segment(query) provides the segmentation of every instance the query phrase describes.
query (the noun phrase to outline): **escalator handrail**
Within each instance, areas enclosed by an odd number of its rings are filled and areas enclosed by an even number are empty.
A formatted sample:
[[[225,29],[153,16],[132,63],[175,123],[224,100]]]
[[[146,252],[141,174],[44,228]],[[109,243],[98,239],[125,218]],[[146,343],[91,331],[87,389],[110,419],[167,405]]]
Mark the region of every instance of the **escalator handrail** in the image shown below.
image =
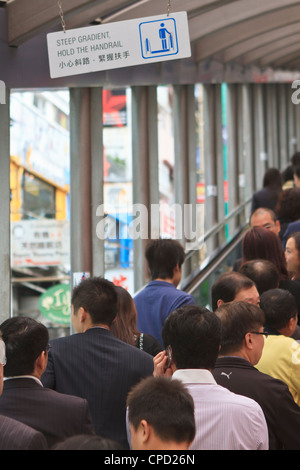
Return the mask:
[[[195,281],[198,287],[206,278],[206,272],[213,270],[220,261],[218,261],[224,252],[224,257],[228,255],[232,248],[232,243],[235,243],[236,238],[238,237],[238,244],[242,237],[246,226],[248,226],[248,221],[238,227],[236,233],[231,237],[230,241],[227,240],[221,245],[208,257],[202,262],[198,269],[180,281],[178,288],[189,292],[191,288],[195,289]],[[245,209],[247,205],[251,202],[252,198],[250,198],[235,208],[225,216],[223,221],[216,224],[198,239],[198,246],[201,247],[203,243],[223,229],[231,220]],[[197,249],[189,250],[186,254],[185,263],[194,253],[199,251],[199,247]],[[143,290],[145,286],[143,286],[135,292],[133,296]],[[197,282],[199,278],[201,282]]]
[[[207,277],[211,271],[213,271],[220,262],[220,258],[222,259],[228,255],[242,239],[246,227],[248,227],[248,222],[246,222],[237,228],[236,232],[231,236],[230,240],[226,240],[210,255],[201,263],[199,267],[183,279],[180,282],[179,288],[188,292],[190,291],[192,285],[194,290],[195,283],[199,286]],[[230,221],[232,219],[241,213],[252,201],[252,197],[235,208],[224,217],[224,220],[215,225],[202,236],[199,240],[200,245],[199,246],[213,236],[220,232]],[[186,256],[186,260],[188,260],[197,250],[189,251]]]
[[[186,257],[185,260],[188,260],[195,252],[199,250],[199,246],[201,247],[203,243],[213,236],[215,235],[222,230],[229,221],[241,213],[252,200],[252,198],[250,198],[235,208],[224,217],[223,221],[220,222],[215,225],[211,228],[203,235],[198,239],[198,248],[194,250],[190,250],[186,253]],[[242,230],[243,226],[239,228]]]
[[[230,242],[226,241],[214,252],[211,259],[207,259],[200,265],[198,270],[193,272],[191,275],[184,279],[184,281],[180,283],[180,288],[190,294],[198,288],[217,268],[223,261],[237,246],[242,240],[244,236],[245,231],[248,227],[248,223],[245,224],[235,235]]]

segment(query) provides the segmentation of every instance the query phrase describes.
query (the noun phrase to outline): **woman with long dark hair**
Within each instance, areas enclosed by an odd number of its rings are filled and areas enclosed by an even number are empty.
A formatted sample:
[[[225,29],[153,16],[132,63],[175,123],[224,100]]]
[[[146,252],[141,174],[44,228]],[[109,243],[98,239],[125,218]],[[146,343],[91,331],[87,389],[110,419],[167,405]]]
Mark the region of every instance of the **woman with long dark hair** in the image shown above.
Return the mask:
[[[279,288],[290,291],[294,296],[296,300],[298,311],[300,311],[300,281],[293,278],[289,275],[288,267],[285,254],[279,237],[275,233],[270,230],[262,228],[251,228],[246,233],[243,239],[242,246],[242,263],[254,259],[264,259],[273,263],[276,267],[279,273]],[[298,328],[293,337],[296,339],[300,339],[300,332]]]
[[[279,280],[282,281],[288,279],[288,273],[283,248],[279,238],[273,231],[263,228],[252,228],[247,231],[243,239],[242,246],[242,263],[256,259],[264,259],[270,261],[277,267],[279,274]]]
[[[120,286],[115,286],[119,300],[119,307],[117,315],[111,326],[111,330],[114,335],[123,341],[144,351],[154,356],[164,349],[155,338],[150,335],[139,332],[137,328],[137,311],[132,297],[126,289]]]

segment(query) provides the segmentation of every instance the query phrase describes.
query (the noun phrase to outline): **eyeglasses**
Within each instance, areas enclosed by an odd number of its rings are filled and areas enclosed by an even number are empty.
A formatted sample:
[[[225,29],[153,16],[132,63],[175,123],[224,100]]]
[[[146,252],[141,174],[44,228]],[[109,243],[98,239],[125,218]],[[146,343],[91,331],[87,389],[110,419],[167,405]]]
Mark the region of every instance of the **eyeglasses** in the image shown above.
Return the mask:
[[[253,226],[253,228],[264,228],[268,230],[272,228],[277,224],[275,223],[271,224],[267,224],[262,226]]]
[[[7,361],[6,356],[6,351],[5,344],[3,340],[0,340],[0,365],[1,363],[4,367],[5,366]]]
[[[263,335],[267,338],[268,337],[268,333],[264,331],[263,332],[251,331],[249,332],[253,334]]]

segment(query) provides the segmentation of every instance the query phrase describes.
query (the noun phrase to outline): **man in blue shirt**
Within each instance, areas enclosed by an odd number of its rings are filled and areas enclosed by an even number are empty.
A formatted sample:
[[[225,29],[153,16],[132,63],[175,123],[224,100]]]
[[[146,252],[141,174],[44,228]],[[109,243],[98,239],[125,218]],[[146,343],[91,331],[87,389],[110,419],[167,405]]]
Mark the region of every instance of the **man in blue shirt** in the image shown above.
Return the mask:
[[[185,257],[184,249],[177,240],[170,239],[157,239],[152,241],[147,245],[145,255],[150,271],[152,280],[133,298],[137,309],[137,326],[139,331],[152,335],[163,345],[161,334],[162,327],[169,314],[174,310],[183,305],[194,305],[194,298],[185,292],[177,289],[182,273],[182,267]]]

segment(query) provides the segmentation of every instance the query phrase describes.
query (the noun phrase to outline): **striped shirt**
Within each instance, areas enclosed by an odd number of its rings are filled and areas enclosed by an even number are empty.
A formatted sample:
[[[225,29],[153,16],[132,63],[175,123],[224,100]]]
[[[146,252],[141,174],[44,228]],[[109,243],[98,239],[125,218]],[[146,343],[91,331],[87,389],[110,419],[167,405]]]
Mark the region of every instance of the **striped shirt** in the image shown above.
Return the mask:
[[[262,409],[255,401],[247,397],[235,394],[217,384],[213,376],[208,370],[200,369],[181,369],[174,372],[172,378],[177,379],[184,383],[194,400],[195,408],[196,434],[195,438],[190,448],[192,450],[268,450],[268,431],[266,421]]]

